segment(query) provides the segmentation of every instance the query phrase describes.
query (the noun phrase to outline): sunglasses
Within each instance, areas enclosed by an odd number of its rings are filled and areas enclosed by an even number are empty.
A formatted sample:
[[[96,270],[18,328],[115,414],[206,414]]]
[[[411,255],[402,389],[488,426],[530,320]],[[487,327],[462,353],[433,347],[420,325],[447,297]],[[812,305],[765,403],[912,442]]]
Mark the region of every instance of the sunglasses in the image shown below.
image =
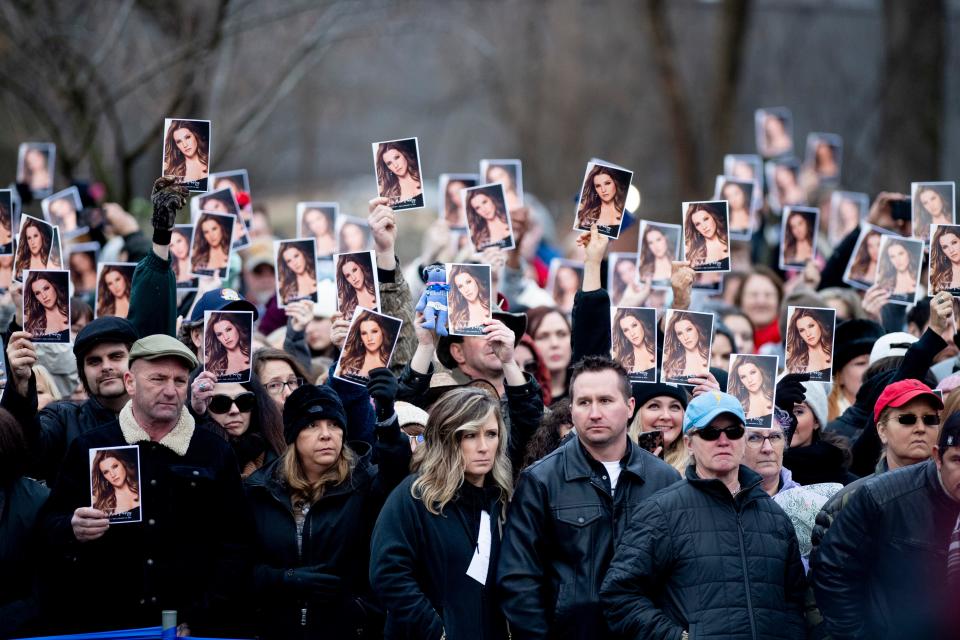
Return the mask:
[[[940,424],[940,419],[938,415],[934,414],[926,414],[921,417],[914,414],[902,414],[897,417],[897,421],[902,425],[912,426],[916,424],[918,419],[921,419],[925,426],[936,426]]]
[[[719,439],[721,434],[726,434],[727,438],[731,440],[738,440],[744,436],[745,429],[742,424],[723,428],[709,427],[704,428],[694,431],[693,434],[698,436],[706,441],[715,441]]]
[[[239,412],[244,413],[250,412],[255,404],[255,395],[251,392],[246,392],[234,397],[219,394],[212,397],[208,406],[208,410],[212,413],[217,414],[223,414],[228,413],[233,405],[235,404]]]

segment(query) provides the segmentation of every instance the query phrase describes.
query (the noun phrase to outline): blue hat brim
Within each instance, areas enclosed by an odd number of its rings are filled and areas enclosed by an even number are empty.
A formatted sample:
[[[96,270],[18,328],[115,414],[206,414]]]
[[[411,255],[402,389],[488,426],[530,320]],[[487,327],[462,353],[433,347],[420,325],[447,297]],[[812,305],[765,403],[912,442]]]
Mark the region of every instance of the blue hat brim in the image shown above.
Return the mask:
[[[706,414],[698,418],[696,422],[691,422],[689,425],[685,423],[683,433],[688,435],[692,430],[704,428],[709,425],[712,420],[721,415],[728,414],[736,418],[741,424],[745,425],[745,416],[737,413],[728,408],[720,407],[716,407]]]

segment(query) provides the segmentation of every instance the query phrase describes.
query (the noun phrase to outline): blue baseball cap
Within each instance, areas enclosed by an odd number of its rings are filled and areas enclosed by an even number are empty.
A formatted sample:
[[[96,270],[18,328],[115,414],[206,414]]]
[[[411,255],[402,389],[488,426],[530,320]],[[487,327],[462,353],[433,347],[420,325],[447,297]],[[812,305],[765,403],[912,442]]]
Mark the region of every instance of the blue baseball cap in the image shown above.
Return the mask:
[[[745,415],[741,404],[733,395],[719,391],[712,391],[702,394],[691,400],[687,406],[684,417],[683,433],[688,434],[693,431],[707,427],[715,418],[723,414],[730,414],[739,420],[741,424],[745,424]]]
[[[209,291],[197,300],[190,318],[190,322],[203,322],[205,311],[221,311],[225,310],[240,311],[252,311],[255,322],[259,315],[256,307],[244,298],[236,291],[230,288],[220,288]]]

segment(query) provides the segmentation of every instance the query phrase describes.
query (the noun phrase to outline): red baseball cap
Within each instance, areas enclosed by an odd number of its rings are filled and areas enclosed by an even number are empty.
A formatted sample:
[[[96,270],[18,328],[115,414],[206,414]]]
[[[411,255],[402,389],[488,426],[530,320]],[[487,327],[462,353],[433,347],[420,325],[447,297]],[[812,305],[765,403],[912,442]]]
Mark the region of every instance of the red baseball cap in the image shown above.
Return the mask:
[[[927,396],[939,410],[944,408],[941,398],[937,395],[925,384],[915,379],[906,379],[894,383],[886,387],[876,402],[874,410],[874,422],[878,420],[882,411],[889,407],[899,407],[920,396]]]

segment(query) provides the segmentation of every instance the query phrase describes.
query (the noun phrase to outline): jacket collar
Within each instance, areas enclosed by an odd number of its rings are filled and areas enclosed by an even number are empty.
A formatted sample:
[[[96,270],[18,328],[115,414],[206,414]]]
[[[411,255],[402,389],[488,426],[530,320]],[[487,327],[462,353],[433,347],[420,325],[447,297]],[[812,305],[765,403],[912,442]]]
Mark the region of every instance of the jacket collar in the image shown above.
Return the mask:
[[[562,445],[564,460],[564,473],[566,481],[591,478],[594,472],[591,461],[597,465],[601,464],[592,458],[580,441],[578,436],[574,435],[569,441]],[[627,437],[627,447],[625,456],[621,460],[621,468],[633,475],[642,482],[644,478],[644,470],[643,455],[638,452],[639,447]]]
[[[266,491],[282,504],[290,505],[290,493],[282,476],[282,467],[284,456],[281,455],[252,474],[244,481],[250,489],[261,489]],[[348,479],[342,483],[326,489],[322,499],[343,493],[350,493],[356,486],[361,485],[376,472],[376,468],[371,464],[372,448],[369,444],[363,441],[352,441],[347,445],[356,455],[357,459],[353,471]]]
[[[695,463],[691,463],[687,468],[685,475],[686,479],[693,487],[722,500],[732,500],[740,506],[757,497],[761,494],[768,497],[762,486],[762,477],[758,474],[744,465],[739,465],[738,478],[741,489],[734,497],[724,483],[717,479],[704,479],[697,476]]]
[[[179,456],[186,456],[195,428],[195,420],[184,406],[178,421],[174,429],[160,440],[159,444],[169,449]],[[137,423],[132,411],[132,399],[124,406],[119,415],[119,422],[125,441],[129,444],[152,440],[146,431]]]

